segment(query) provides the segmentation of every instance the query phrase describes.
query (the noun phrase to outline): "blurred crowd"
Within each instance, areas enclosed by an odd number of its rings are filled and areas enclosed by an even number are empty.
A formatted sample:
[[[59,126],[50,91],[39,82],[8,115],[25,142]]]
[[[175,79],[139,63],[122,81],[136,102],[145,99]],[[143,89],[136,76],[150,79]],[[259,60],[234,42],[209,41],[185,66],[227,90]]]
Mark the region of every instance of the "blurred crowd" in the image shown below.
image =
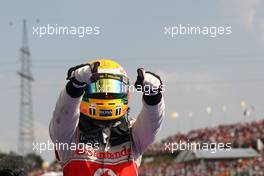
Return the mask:
[[[179,133],[175,135],[169,137],[164,140],[158,142],[149,147],[148,151],[146,152],[146,156],[155,158],[156,156],[160,156],[162,153],[167,155],[170,151],[164,150],[166,143],[180,143],[180,141],[200,143],[231,143],[232,148],[252,148],[258,151],[261,155],[261,157],[256,158],[252,161],[248,160],[225,161],[205,162],[206,173],[202,173],[200,163],[192,163],[183,165],[175,162],[175,160],[170,160],[170,162],[166,162],[165,159],[157,162],[143,162],[140,168],[140,173],[145,176],[150,175],[165,175],[172,176],[176,175],[195,176],[205,176],[209,175],[220,176],[233,176],[231,175],[240,176],[244,176],[249,175],[249,166],[251,161],[252,168],[252,172],[254,176],[264,176],[264,151],[263,147],[264,137],[264,120],[259,121],[248,123],[240,123],[229,125],[220,125],[216,127],[212,128],[208,128],[193,130],[186,134]],[[176,156],[178,154],[176,151]]]
[[[184,142],[207,143],[231,143],[233,148],[252,148],[257,149],[257,144],[258,140],[264,142],[264,120],[256,121],[249,123],[240,123],[229,125],[220,125],[216,127],[210,128],[199,129],[190,131],[188,134],[178,133],[163,140],[155,143],[150,146],[147,151],[147,155],[153,155],[157,154],[161,152],[168,152],[163,150],[166,143],[177,143]]]
[[[229,161],[215,161],[205,162],[205,172],[202,168],[200,162],[191,163],[185,164],[176,163],[174,160],[169,162],[164,161],[153,164],[147,163],[143,161],[143,162],[140,168],[140,172],[139,172],[141,176],[250,176],[250,167],[251,169],[252,176],[264,176],[264,150],[261,151],[262,156],[251,161],[246,159],[233,160]]]

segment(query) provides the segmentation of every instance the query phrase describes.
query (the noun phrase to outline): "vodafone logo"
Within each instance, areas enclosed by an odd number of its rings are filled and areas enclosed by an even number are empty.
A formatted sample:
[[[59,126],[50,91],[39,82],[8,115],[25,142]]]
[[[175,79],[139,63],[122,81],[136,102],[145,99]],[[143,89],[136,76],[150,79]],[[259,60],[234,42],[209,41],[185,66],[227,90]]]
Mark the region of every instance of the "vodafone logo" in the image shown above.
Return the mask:
[[[105,168],[99,168],[99,170],[98,168],[94,174],[94,176],[116,176],[116,175],[111,169]]]

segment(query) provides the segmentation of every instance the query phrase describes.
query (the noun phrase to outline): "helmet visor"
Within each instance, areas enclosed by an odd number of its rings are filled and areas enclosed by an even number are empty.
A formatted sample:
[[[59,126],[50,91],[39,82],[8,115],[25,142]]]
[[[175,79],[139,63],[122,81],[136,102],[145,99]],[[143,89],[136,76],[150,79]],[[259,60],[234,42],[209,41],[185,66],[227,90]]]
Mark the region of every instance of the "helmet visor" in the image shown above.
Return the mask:
[[[86,92],[88,95],[91,94],[103,94],[101,93],[108,94],[123,94],[123,95],[128,93],[128,85],[123,82],[119,80],[113,79],[100,79],[96,82],[92,83],[88,85],[87,86]]]

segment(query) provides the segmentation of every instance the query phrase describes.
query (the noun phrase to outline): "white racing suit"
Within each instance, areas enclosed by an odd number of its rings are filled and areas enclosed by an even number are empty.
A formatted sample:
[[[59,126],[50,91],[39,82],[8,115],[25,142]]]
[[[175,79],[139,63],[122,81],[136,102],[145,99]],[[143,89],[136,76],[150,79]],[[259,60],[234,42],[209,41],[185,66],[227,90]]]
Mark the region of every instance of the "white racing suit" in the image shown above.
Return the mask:
[[[82,96],[72,98],[66,89],[61,92],[56,104],[52,119],[50,123],[50,136],[53,142],[65,145],[77,144],[85,141],[94,144],[88,150],[84,150],[61,149],[61,147],[56,149],[56,156],[63,168],[64,176],[91,176],[95,175],[110,176],[118,175],[123,176],[131,176],[138,175],[138,168],[140,164],[142,154],[146,149],[154,140],[160,127],[164,114],[165,107],[163,98],[155,105],[148,105],[143,98],[143,106],[141,111],[136,120],[132,125],[128,133],[120,133],[117,131],[111,131],[110,135],[106,137],[109,143],[108,146],[101,147],[101,142],[99,146],[94,143],[100,141],[96,138],[100,132],[95,131],[87,134],[82,133],[78,126],[80,113],[79,108]]]

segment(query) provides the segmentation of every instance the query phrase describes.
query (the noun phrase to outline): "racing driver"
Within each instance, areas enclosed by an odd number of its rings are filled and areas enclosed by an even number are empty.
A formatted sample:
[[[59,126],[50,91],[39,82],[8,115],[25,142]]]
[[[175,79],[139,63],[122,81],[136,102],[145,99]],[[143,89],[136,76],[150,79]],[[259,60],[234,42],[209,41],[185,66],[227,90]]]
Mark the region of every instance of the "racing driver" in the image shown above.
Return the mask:
[[[91,62],[73,67],[69,69],[67,77],[68,82],[65,87],[61,92],[56,104],[50,124],[49,130],[51,138],[54,144],[63,144],[64,147],[55,147],[55,151],[56,157],[62,166],[64,176],[134,176],[138,175],[138,169],[141,161],[141,157],[145,150],[154,140],[160,128],[162,120],[164,116],[165,107],[162,93],[162,83],[159,76],[150,72],[145,72],[143,68],[137,70],[137,79],[134,86],[135,90],[142,91],[143,95],[142,102],[143,106],[141,111],[135,121],[128,117],[129,108],[128,106],[129,96],[131,89],[126,71],[116,61],[104,59],[99,59]],[[73,149],[65,146],[73,146],[73,144],[85,144],[79,145]]]

